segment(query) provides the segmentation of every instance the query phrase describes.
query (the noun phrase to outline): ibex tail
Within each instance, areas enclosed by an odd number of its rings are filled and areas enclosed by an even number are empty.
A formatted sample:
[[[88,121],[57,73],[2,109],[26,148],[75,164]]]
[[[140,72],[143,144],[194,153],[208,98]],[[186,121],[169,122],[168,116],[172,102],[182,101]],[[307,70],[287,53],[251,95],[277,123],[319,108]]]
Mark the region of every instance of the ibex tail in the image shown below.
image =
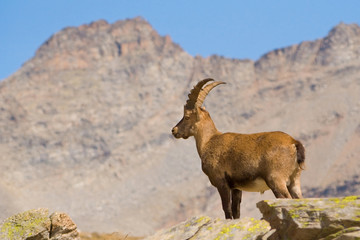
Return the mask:
[[[297,141],[296,140],[295,145],[297,152],[297,163],[298,163],[300,168],[303,170],[305,169],[305,149],[301,142]]]

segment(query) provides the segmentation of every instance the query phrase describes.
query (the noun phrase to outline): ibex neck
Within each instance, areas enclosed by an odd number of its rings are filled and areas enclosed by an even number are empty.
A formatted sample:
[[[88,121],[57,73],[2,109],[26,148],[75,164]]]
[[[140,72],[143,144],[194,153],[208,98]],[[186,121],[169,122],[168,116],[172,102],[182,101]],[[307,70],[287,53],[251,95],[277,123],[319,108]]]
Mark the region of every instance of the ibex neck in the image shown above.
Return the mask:
[[[203,121],[198,124],[196,128],[196,134],[194,135],[196,142],[197,150],[199,154],[200,158],[201,157],[208,142],[214,135],[221,134],[216,128],[215,125],[211,119],[207,119],[206,121]]]

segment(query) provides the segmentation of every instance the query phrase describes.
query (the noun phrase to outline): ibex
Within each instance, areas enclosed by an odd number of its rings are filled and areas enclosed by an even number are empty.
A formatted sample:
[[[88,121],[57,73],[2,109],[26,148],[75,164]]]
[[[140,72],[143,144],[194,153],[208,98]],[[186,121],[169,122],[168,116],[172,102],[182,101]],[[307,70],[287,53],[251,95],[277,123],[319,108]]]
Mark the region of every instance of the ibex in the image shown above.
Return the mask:
[[[215,126],[209,114],[202,106],[204,100],[208,93],[215,87],[225,83],[218,81],[205,85],[214,79],[204,79],[197,84],[191,91],[184,107],[184,115],[180,122],[172,129],[172,133],[175,138],[182,138],[186,139],[191,136],[194,136],[198,153],[201,159],[202,167],[203,172],[207,175],[212,185],[216,187],[220,195],[223,209],[226,219],[240,218],[240,206],[242,195],[242,191],[257,192],[262,192],[271,189],[276,198],[302,198],[300,183],[300,174],[305,166],[305,150],[302,144],[287,134],[282,132],[265,132],[252,134],[224,133],[219,132]]]

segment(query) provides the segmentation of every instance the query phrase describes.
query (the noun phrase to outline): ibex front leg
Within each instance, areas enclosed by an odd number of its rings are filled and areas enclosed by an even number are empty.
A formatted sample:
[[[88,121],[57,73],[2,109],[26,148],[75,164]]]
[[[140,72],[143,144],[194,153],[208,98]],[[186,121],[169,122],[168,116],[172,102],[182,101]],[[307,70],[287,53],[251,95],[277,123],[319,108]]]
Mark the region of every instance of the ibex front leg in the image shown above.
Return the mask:
[[[221,198],[222,203],[222,207],[225,214],[225,218],[228,219],[232,219],[233,215],[232,216],[231,198],[231,190],[227,184],[225,183],[217,187],[219,193]]]
[[[232,200],[232,214],[234,219],[236,219],[240,218],[240,205],[242,197],[242,191],[237,189],[233,189],[231,190]]]

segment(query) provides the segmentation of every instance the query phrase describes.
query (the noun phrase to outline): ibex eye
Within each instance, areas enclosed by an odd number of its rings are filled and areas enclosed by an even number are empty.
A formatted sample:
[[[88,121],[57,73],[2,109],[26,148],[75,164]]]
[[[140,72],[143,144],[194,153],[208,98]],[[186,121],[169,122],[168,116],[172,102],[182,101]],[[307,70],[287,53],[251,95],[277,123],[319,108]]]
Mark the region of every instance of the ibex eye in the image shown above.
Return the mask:
[[[185,116],[184,118],[185,120],[189,120],[191,118],[189,116]]]

